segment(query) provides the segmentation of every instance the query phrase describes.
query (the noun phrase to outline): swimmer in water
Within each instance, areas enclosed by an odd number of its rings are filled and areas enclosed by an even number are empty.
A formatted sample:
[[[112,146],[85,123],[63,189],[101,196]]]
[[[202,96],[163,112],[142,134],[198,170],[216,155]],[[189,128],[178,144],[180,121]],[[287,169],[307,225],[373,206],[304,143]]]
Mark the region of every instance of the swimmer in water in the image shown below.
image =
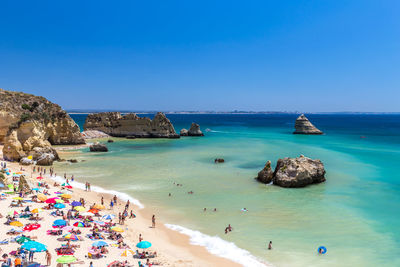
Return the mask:
[[[271,250],[272,248],[272,241],[270,241],[268,245],[268,250]]]

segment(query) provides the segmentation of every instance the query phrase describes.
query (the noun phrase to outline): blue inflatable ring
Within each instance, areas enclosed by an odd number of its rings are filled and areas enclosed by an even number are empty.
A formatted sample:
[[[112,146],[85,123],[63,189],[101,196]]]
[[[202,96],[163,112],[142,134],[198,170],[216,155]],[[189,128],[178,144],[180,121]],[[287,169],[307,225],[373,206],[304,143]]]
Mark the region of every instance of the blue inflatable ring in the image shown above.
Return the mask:
[[[322,250],[322,254],[324,254],[328,251],[327,250],[325,246],[320,246],[317,251],[318,251],[319,254],[321,249]]]

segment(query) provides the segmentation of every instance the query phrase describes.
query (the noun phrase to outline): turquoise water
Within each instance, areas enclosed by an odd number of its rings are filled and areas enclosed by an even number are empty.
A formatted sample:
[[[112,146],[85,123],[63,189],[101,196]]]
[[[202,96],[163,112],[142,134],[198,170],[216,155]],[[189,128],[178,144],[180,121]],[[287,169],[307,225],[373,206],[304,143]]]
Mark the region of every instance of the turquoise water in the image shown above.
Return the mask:
[[[309,115],[310,119],[327,134],[320,136],[301,136],[291,134],[296,115],[169,115],[178,132],[183,127],[188,127],[192,121],[199,122],[203,129],[210,128],[205,137],[190,137],[178,139],[145,139],[127,140],[121,139],[109,144],[110,153],[92,154],[85,148],[78,157],[87,161],[76,164],[57,163],[57,169],[66,169],[81,181],[89,181],[102,187],[127,193],[140,200],[144,205],[153,207],[163,222],[179,225],[230,241],[262,260],[277,266],[400,266],[399,252],[400,248],[400,176],[398,172],[400,160],[400,115]],[[288,156],[293,157],[301,154],[320,159],[325,163],[327,183],[299,189],[286,189],[257,183],[254,178],[267,160],[272,160],[274,166],[277,159]],[[328,253],[322,256],[315,253],[320,245],[327,246]],[[229,222],[235,230],[225,236],[224,229]],[[213,158],[222,157],[227,161],[223,164],[213,164]],[[82,126],[85,115],[71,115]],[[266,245],[272,239],[274,250],[266,251]],[[250,211],[244,213],[239,210],[245,207]],[[184,184],[178,188],[174,183]],[[208,212],[202,212],[205,206]],[[192,190],[194,194],[186,194]]]

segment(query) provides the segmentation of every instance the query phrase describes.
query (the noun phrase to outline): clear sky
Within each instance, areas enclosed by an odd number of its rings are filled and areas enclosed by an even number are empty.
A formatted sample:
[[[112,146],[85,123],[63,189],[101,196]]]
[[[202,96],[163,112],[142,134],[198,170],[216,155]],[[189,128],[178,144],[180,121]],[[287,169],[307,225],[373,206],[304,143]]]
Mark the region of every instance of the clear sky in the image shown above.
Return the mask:
[[[44,96],[68,109],[87,108],[146,110],[214,110],[295,111],[313,112],[320,111],[400,111],[400,0],[326,0],[304,1],[299,0],[251,1],[186,0],[178,1],[161,0],[123,1],[42,0],[38,1],[2,0],[0,4],[1,17],[0,32],[0,88],[27,92]]]

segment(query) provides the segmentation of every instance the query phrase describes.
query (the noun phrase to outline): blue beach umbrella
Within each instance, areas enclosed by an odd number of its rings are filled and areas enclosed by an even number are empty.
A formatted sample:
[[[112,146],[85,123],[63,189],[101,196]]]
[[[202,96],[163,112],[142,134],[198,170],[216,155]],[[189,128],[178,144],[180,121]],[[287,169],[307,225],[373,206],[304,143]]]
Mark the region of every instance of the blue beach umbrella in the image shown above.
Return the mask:
[[[39,191],[41,189],[37,188],[34,188],[31,190],[35,191]]]
[[[55,220],[53,223],[53,227],[57,227],[66,226],[67,222],[64,220],[58,219],[60,220]]]
[[[60,203],[56,204],[53,206],[58,209],[61,209],[66,207],[64,204]]]
[[[82,203],[77,201],[73,201],[71,204],[71,206],[75,207],[76,206],[81,206],[82,204]]]
[[[107,220],[111,220],[116,216],[112,214],[108,214],[101,217],[104,219]]]
[[[22,247],[23,248],[29,251],[40,252],[45,251],[47,250],[47,246],[41,243],[34,241],[28,241],[23,244]]]
[[[93,222],[101,226],[105,226],[106,224],[106,223],[102,221],[97,221],[97,220]]]
[[[152,246],[152,244],[150,242],[146,241],[142,241],[140,242],[135,246],[138,248],[142,249],[146,249]]]
[[[92,244],[92,246],[97,247],[101,247],[108,246],[108,244],[104,241],[100,240],[95,242]]]

